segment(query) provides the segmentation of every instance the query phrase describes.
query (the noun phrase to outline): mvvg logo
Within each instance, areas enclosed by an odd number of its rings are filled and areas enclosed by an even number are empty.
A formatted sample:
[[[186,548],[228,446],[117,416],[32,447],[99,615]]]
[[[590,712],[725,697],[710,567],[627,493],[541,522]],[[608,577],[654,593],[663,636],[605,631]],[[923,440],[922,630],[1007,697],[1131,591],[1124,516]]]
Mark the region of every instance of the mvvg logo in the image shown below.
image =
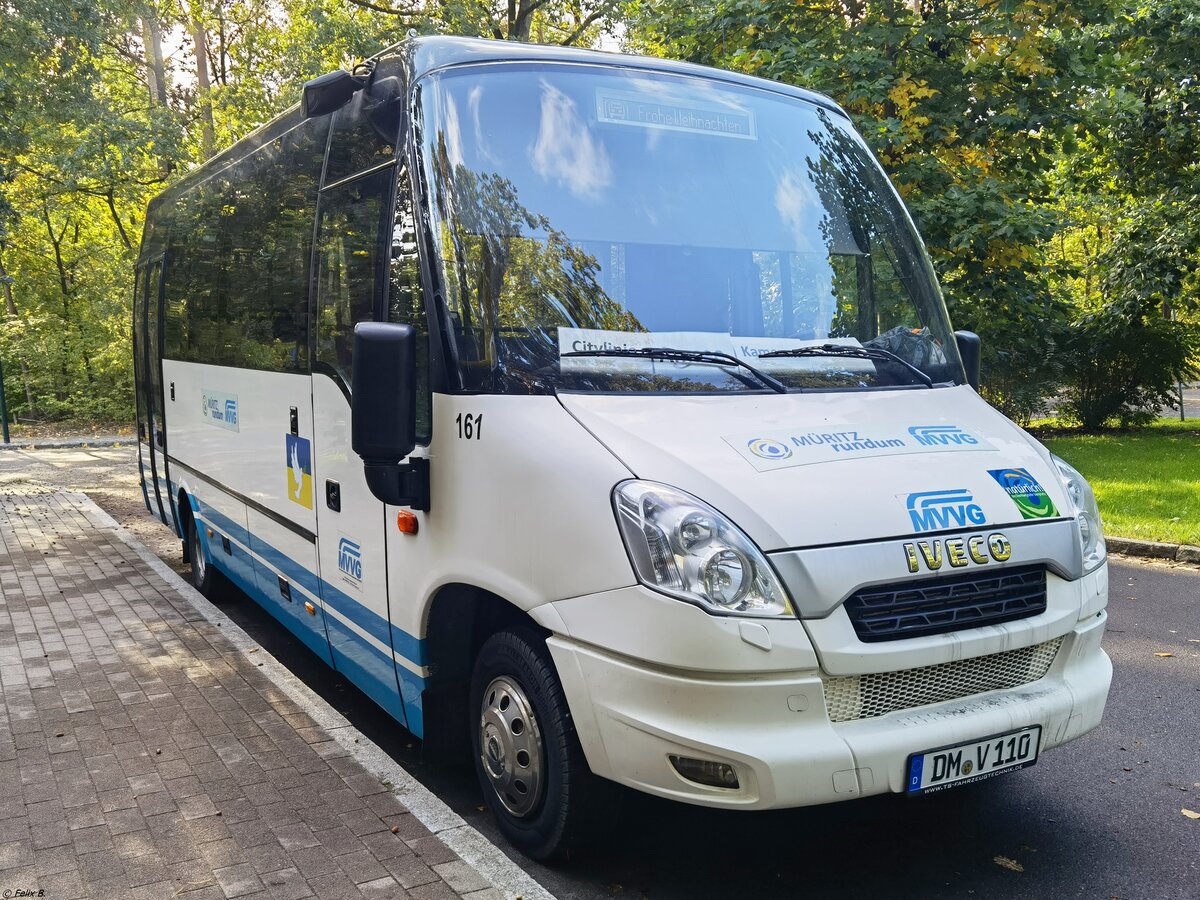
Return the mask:
[[[201,394],[202,412],[203,418],[210,424],[234,431],[239,431],[239,412],[237,395],[204,389]]]
[[[915,531],[922,532],[984,525],[987,519],[981,507],[974,502],[972,494],[966,488],[909,494],[905,504]]]
[[[361,548],[359,544],[343,536],[338,543],[338,566],[340,571],[354,581],[361,584],[362,574]]]
[[[938,446],[975,445],[979,443],[977,438],[960,427],[952,425],[933,425],[929,426],[912,426],[908,430],[919,446]]]

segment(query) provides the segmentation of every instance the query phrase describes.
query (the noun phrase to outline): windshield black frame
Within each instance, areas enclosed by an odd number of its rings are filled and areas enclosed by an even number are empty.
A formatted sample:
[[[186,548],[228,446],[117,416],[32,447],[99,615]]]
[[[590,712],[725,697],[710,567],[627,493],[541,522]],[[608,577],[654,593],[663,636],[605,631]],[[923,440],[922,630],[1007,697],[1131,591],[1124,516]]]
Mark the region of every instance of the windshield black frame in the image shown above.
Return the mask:
[[[924,373],[937,387],[967,383],[936,276],[912,220],[885,172],[852,127],[827,108],[786,93],[691,75],[573,62],[524,62],[461,64],[433,70],[421,76],[413,85],[410,151],[422,210],[426,272],[444,347],[450,383],[469,393],[540,394],[568,391],[603,393],[714,393],[768,391],[731,372],[735,367],[687,367],[677,363],[672,371],[643,356],[644,371],[631,371],[628,357],[608,371],[565,371],[557,359],[555,366],[501,365],[498,352],[490,358],[467,346],[455,334],[462,328],[448,302],[455,285],[448,275],[438,227],[451,220],[438,193],[447,178],[444,152],[441,173],[436,149],[445,149],[445,134],[427,130],[437,118],[426,113],[434,107],[429,98],[442,78],[473,78],[486,82],[498,70],[548,77],[563,72],[605,75],[620,74],[687,84],[712,84],[721,91],[765,97],[817,116],[827,128],[834,122],[841,152],[854,154],[859,167],[872,171],[872,202],[884,213],[889,227],[901,246],[907,288],[915,284],[914,310],[939,326],[935,336],[927,328],[903,328],[902,339],[920,331],[939,358]],[[850,391],[926,387],[925,380],[899,363],[878,359],[884,354],[870,354],[870,371],[863,368],[865,355],[824,355],[819,373],[782,373],[775,368],[766,369],[769,375],[782,379],[791,390]],[[545,217],[516,205],[523,227],[548,231],[566,260],[575,249],[571,236],[546,227]],[[708,352],[716,348],[675,347],[667,341],[648,340],[636,346],[661,346],[688,352]],[[845,164],[834,155],[820,157],[820,165]],[[761,367],[782,361],[749,358]],[[494,177],[506,189],[503,169]],[[645,330],[646,339],[660,337],[656,332]],[[880,349],[891,351],[893,345],[881,344]],[[726,335],[740,341],[742,334]]]

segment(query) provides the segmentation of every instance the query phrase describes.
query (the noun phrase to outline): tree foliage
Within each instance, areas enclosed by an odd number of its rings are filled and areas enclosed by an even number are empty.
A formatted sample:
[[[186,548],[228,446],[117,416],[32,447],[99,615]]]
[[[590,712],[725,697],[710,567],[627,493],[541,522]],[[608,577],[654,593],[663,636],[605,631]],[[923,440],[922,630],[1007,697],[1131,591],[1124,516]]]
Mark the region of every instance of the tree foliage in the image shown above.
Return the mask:
[[[1194,64],[1200,41],[1200,0],[808,0],[717,0],[702,4],[671,0],[0,0],[0,357],[5,365],[10,405],[20,416],[129,416],[132,407],[129,327],[133,267],[146,201],[170,181],[293,103],[304,80],[373,53],[410,30],[585,45],[608,33],[641,51],[738,70],[827,92],[848,109],[911,209],[936,265],[955,323],[983,335],[985,394],[1008,414],[1024,419],[1065,385],[1067,410],[1089,425],[1132,420],[1170,399],[1173,380],[1194,375],[1200,306],[1200,87]]]
[[[1103,0],[871,0],[725,0],[697,7],[682,0],[649,0],[636,4],[634,33],[648,51],[765,76],[829,93],[847,109],[904,196],[929,247],[956,325],[978,331],[984,339],[984,394],[1008,414],[1022,420],[1097,357],[1098,341],[1121,317],[1107,312],[1103,330],[1090,315],[1114,302],[1125,311],[1125,321],[1147,326],[1138,334],[1174,335],[1182,326],[1148,322],[1172,308],[1195,309],[1196,243],[1197,90],[1194,68],[1199,3],[1177,0],[1134,8]],[[1139,402],[1154,408],[1166,397],[1152,389]],[[1174,346],[1188,346],[1181,334],[1171,338]]]
[[[1176,383],[1200,374],[1200,182],[1200,86],[1195,69],[1196,49],[1200,44],[1200,4],[1171,0],[1118,13],[1103,28],[1104,61],[1122,77],[1096,89],[1091,99],[1089,129],[1073,160],[1065,160],[1058,181],[1062,195],[1074,197],[1078,213],[1065,227],[1060,247],[1071,246],[1076,306],[1080,313],[1072,329],[1073,363],[1067,383],[1068,411],[1087,427],[1096,428],[1112,421],[1127,424],[1152,417],[1160,406],[1177,406]],[[1087,253],[1078,254],[1078,246],[1087,243]]]
[[[10,410],[25,418],[67,417],[129,419],[132,415],[131,301],[134,265],[146,202],[176,177],[296,102],[304,80],[363,58],[404,37],[410,29],[570,44],[590,42],[614,22],[615,0],[522,0],[518,2],[385,0],[0,0],[0,279],[4,300],[0,310],[0,359],[5,365]]]

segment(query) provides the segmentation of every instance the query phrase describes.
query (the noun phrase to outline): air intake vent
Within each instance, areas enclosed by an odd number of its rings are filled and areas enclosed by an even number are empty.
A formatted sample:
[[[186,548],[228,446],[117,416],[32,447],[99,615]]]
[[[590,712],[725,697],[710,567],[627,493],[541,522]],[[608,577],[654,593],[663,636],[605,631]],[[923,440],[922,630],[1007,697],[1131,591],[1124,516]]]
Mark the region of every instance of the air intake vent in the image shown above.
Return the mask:
[[[1046,573],[1040,565],[968,573],[875,586],[859,590],[845,602],[845,608],[860,640],[867,642],[879,642],[948,632],[1011,621],[1039,614],[1046,609]]]
[[[827,679],[825,683],[825,698],[831,722],[841,722],[877,717],[893,712],[967,697],[993,690],[1010,689],[1037,681],[1049,671],[1063,641],[1061,637],[1038,645],[954,662],[893,672]]]

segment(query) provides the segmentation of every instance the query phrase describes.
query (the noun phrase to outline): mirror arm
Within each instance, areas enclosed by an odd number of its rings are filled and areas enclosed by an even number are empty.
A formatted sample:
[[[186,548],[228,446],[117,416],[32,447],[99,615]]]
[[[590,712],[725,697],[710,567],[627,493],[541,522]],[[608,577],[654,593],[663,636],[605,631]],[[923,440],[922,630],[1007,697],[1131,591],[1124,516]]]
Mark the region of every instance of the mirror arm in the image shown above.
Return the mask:
[[[406,463],[393,463],[364,460],[364,475],[368,486],[374,496],[385,504],[404,506],[420,511],[429,511],[430,505],[429,460],[422,457],[413,457]]]

